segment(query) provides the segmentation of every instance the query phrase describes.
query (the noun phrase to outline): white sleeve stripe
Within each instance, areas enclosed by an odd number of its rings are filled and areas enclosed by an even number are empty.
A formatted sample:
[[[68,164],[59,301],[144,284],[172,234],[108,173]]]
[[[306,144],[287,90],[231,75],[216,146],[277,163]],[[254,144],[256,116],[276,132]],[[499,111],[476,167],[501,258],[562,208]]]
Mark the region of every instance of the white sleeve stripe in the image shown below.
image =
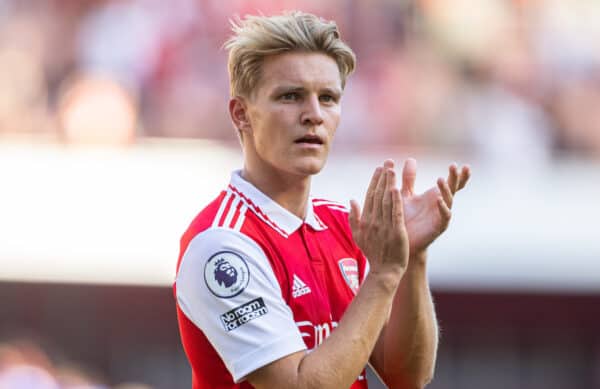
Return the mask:
[[[222,226],[229,227],[234,216],[238,210],[238,205],[240,201],[240,200],[239,196],[235,196],[234,200],[233,200]]]
[[[333,206],[337,206],[344,207],[344,205],[338,202],[326,200],[316,200],[318,201],[313,201],[313,206],[319,206],[324,205]]]
[[[341,211],[347,213],[349,213],[349,209],[345,207],[341,206],[335,206],[332,205],[328,206],[329,209]]]
[[[227,194],[226,195],[221,202],[220,206],[214,220],[213,219],[212,227],[217,227],[219,226],[219,222],[226,208],[232,193],[230,190],[227,190]]]
[[[239,232],[245,220],[245,215],[247,210],[247,206],[244,202],[240,208],[238,218],[233,229]]]

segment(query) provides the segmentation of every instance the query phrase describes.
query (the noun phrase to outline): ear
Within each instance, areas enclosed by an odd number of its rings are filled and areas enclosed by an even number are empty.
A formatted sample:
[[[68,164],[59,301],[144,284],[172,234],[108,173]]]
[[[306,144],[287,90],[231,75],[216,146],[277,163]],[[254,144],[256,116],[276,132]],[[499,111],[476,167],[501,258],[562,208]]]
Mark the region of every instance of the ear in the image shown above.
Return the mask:
[[[251,126],[249,121],[246,101],[241,97],[237,96],[230,99],[229,104],[229,110],[230,116],[234,125],[238,131],[247,132],[251,130]]]

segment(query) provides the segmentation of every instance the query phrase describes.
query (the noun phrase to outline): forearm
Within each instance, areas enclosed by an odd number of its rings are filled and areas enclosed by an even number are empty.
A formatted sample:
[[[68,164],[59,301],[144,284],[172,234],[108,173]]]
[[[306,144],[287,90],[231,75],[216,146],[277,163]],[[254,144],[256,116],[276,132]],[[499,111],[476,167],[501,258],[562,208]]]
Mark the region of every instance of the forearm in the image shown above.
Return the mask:
[[[299,367],[299,375],[306,384],[299,387],[313,388],[347,388],[355,381],[365,367],[386,319],[393,300],[394,292],[398,284],[392,277],[382,280],[375,275],[367,277],[358,294],[345,313],[337,328],[326,341],[313,352],[305,356]]]
[[[438,337],[438,327],[426,273],[426,253],[410,258],[409,266],[395,295],[389,320],[381,335],[381,339],[378,343],[378,354],[374,356],[374,360],[380,366],[375,366],[390,388],[422,387],[432,379],[437,349]]]
[[[249,381],[257,388],[282,387],[291,388],[328,388],[337,389],[350,387],[365,367],[390,310],[400,277],[386,276],[380,277],[371,273],[366,279],[357,295],[346,311],[335,330],[324,342],[311,352],[297,356],[298,361],[288,361],[288,365],[274,366],[268,369],[262,369],[249,377]],[[282,369],[289,369],[287,374],[282,374]]]
[[[360,248],[371,260],[371,269],[355,298],[346,310],[335,331],[319,347],[307,354],[298,353],[280,359],[252,374],[248,379],[257,388],[285,387],[290,388],[327,388],[338,389],[350,387],[364,369],[387,320],[401,280],[405,273],[408,265],[409,247],[408,235],[405,227],[402,197],[396,184],[392,161],[387,160],[384,164],[384,168],[377,167],[368,189],[363,213],[356,201],[351,201],[349,220],[353,238]]]

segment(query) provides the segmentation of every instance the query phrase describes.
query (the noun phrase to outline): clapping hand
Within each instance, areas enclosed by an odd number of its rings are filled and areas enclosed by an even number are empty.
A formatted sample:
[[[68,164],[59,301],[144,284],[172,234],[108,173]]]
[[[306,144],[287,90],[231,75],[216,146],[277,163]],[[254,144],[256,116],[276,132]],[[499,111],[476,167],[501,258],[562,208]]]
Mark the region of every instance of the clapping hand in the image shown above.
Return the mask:
[[[421,194],[414,194],[414,186],[417,168],[415,160],[408,158],[404,164],[402,174],[402,185],[401,194],[404,206],[404,218],[410,242],[410,257],[423,253],[432,242],[445,231],[449,224],[451,217],[451,210],[455,194],[460,190],[464,188],[471,175],[469,166],[465,165],[459,170],[458,166],[454,163],[450,165],[447,179],[438,178],[437,185]]]
[[[354,240],[369,259],[371,267],[371,273],[381,272],[385,273],[391,270],[402,275],[406,269],[408,264],[409,249],[408,238],[404,217],[404,209],[400,190],[396,184],[396,175],[393,161],[386,160],[383,167],[377,167],[373,175],[366,195],[362,212],[357,202],[352,199],[349,220]]]

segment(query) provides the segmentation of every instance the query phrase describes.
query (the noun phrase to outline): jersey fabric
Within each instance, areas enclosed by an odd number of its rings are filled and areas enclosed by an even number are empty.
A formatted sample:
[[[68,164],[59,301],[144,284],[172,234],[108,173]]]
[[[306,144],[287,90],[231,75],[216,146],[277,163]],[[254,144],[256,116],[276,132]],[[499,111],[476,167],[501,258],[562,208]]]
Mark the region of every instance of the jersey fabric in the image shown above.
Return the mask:
[[[174,289],[181,340],[192,368],[192,388],[253,388],[244,378],[257,369],[294,352],[313,349],[323,342],[335,328],[356,293],[368,270],[368,262],[353,240],[348,220],[348,210],[342,205],[326,200],[311,199],[308,203],[306,217],[302,220],[280,206],[241,177],[238,171],[233,173],[229,186],[194,219],[182,238]],[[364,371],[350,388],[367,388]]]

